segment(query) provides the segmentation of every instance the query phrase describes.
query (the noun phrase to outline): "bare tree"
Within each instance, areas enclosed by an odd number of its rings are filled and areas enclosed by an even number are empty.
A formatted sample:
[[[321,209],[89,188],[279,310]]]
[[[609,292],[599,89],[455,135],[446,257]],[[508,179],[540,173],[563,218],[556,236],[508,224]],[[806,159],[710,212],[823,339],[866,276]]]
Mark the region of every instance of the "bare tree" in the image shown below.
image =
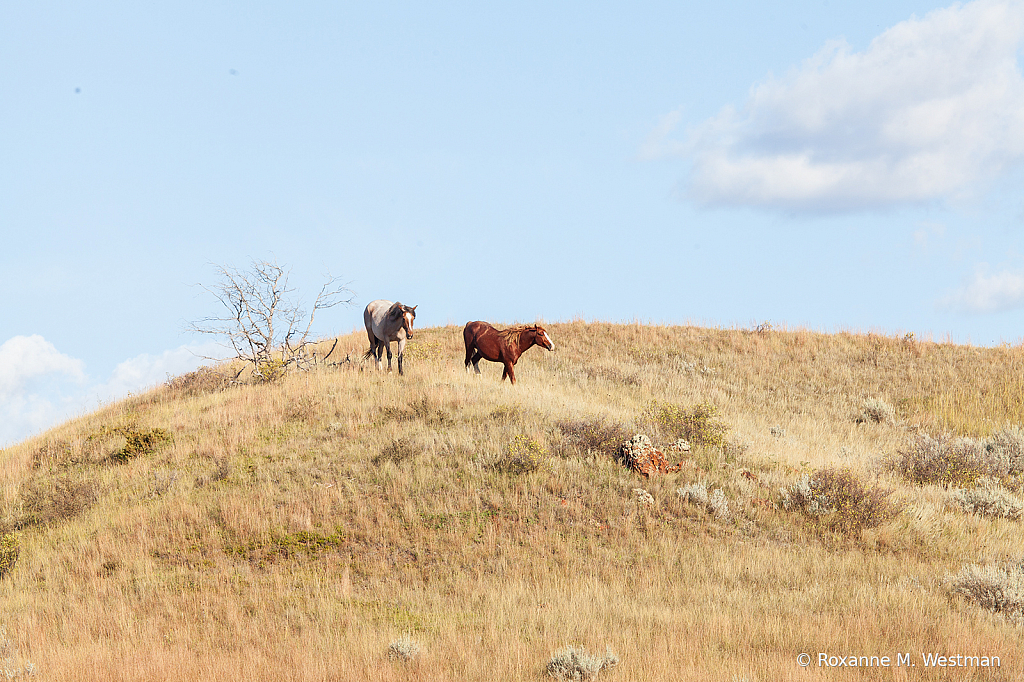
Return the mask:
[[[335,278],[328,276],[308,313],[302,304],[293,297],[295,290],[288,285],[289,271],[273,262],[254,260],[245,272],[229,266],[216,266],[221,282],[212,286],[199,285],[215,296],[226,312],[189,323],[189,331],[226,338],[238,359],[246,363],[243,369],[250,366],[254,377],[261,380],[271,379],[293,366],[305,369],[317,359],[307,348],[312,342],[309,336],[317,311],[341,304],[350,304],[355,295]]]

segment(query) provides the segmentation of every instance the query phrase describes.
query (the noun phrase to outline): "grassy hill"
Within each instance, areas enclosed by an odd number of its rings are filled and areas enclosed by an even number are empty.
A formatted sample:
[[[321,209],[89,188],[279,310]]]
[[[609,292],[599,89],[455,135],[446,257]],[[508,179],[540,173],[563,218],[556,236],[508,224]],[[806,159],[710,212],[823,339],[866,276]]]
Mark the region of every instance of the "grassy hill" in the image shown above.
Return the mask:
[[[1013,509],[1022,489],[1012,424],[1024,423],[1024,348],[983,349],[873,335],[575,323],[549,325],[557,351],[529,350],[517,367],[518,384],[499,383],[500,365],[482,362],[482,378],[465,374],[460,327],[421,329],[407,349],[406,375],[380,373],[356,360],[258,385],[230,385],[203,370],[77,419],[1,452],[0,655],[9,674],[52,680],[540,680],[552,655],[567,646],[617,655],[620,664],[599,674],[608,680],[1012,680],[1024,666],[1019,609],[1024,603],[1024,531]],[[638,432],[647,435],[680,470],[644,478],[616,461],[618,445]],[[921,653],[1000,657],[1000,668],[925,668]],[[892,667],[824,670],[816,666],[818,654],[890,657]],[[361,357],[365,335],[342,336],[334,357]],[[418,657],[387,656],[394,649],[421,647]],[[681,436],[692,442],[689,453],[668,449]],[[916,667],[896,666],[897,654],[909,654]],[[802,651],[814,658],[806,670],[796,663]]]

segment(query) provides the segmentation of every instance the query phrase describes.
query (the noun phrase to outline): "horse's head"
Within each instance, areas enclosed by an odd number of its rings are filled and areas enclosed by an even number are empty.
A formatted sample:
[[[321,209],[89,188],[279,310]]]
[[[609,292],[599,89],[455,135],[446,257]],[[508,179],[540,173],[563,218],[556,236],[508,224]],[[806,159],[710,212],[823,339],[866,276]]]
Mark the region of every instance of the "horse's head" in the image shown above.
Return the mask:
[[[408,338],[413,338],[413,327],[416,314],[415,310],[417,306],[402,306],[402,325]]]
[[[554,351],[554,344],[543,327],[536,324],[529,328],[529,329],[533,331],[536,339],[536,344],[541,346],[550,351]]]
[[[410,307],[402,304],[396,301],[389,310],[388,315],[388,319],[394,322],[401,322],[401,328],[405,331],[407,338],[413,338],[413,327],[416,314],[415,310],[417,306]]]

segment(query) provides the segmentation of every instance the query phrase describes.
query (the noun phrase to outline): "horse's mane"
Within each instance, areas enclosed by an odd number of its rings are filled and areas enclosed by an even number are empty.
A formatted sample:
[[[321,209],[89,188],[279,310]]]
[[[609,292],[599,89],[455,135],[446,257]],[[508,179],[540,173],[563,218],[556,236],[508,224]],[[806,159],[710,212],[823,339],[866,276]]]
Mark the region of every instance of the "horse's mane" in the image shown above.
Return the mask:
[[[520,344],[521,335],[528,329],[534,328],[534,325],[518,325],[498,331],[498,334],[509,347],[515,348],[519,348]]]
[[[389,308],[386,314],[388,318],[392,318],[397,319],[406,313],[411,313],[415,319],[416,313],[414,308],[403,304],[399,302],[394,302]]]

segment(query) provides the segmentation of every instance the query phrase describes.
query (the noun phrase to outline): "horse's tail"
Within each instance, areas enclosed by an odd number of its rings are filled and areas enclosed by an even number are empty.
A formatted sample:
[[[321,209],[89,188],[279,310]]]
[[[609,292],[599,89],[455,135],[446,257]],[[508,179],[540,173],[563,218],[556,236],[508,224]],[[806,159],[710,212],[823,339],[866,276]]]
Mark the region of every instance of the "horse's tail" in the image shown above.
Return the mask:
[[[465,326],[463,334],[466,351],[465,365],[468,369],[473,353],[476,348],[476,333],[472,326],[472,321]]]
[[[363,358],[364,360],[373,358],[374,356],[374,347],[372,346],[371,345],[370,349],[363,354]]]

